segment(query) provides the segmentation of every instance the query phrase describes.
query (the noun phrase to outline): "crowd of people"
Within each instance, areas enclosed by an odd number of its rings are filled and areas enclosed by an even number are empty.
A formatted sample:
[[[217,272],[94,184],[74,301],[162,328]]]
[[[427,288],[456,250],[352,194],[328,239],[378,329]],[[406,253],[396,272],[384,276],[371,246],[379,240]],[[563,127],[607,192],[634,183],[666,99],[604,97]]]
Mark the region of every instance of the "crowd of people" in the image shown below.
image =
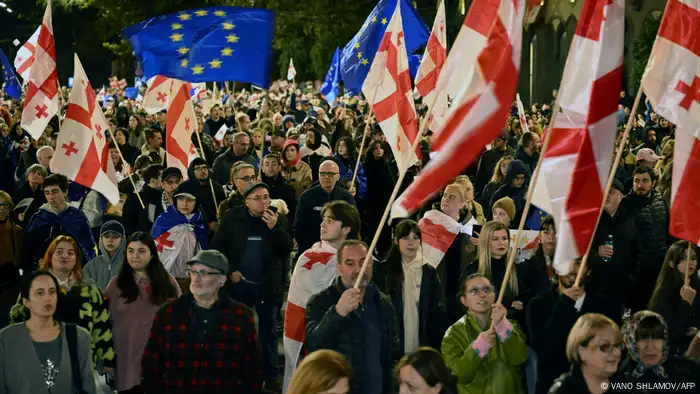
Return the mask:
[[[582,258],[573,259],[564,273],[551,267],[557,243],[555,219],[531,208],[525,229],[539,233],[537,248],[529,258],[520,259],[505,283],[508,258],[521,250],[511,245],[511,233],[523,217],[527,192],[551,114],[552,103],[533,104],[521,125],[515,104],[505,127],[478,159],[412,217],[379,222],[399,175],[390,146],[362,98],[343,98],[332,108],[312,85],[278,81],[267,91],[234,91],[194,102],[198,125],[191,139],[199,154],[185,173],[166,162],[166,111],[147,116],[139,100],[126,98],[122,89],[109,89],[102,104],[109,123],[109,153],[119,178],[120,203],[112,205],[100,194],[50,170],[52,157],[64,153],[56,144],[61,118],[55,117],[37,141],[20,128],[22,101],[4,100],[0,105],[0,314],[0,341],[0,394],[69,393],[183,393],[254,392],[386,394],[391,393],[530,394],[615,392],[617,383],[632,384],[632,392],[647,393],[663,384],[700,391],[700,303],[695,303],[700,284],[696,246],[672,238],[668,232],[675,127],[652,112],[637,116],[597,229],[583,280],[575,286]],[[421,218],[438,214],[459,225],[473,223],[473,231],[457,233],[436,265],[424,258]],[[409,169],[401,190],[406,188],[429,161],[430,137],[421,141],[422,160]],[[278,348],[283,338],[298,341],[293,360],[281,368]],[[621,93],[618,116],[621,136],[632,102]],[[379,227],[382,231],[376,248],[370,252],[368,244]],[[61,90],[64,115],[69,88]]]

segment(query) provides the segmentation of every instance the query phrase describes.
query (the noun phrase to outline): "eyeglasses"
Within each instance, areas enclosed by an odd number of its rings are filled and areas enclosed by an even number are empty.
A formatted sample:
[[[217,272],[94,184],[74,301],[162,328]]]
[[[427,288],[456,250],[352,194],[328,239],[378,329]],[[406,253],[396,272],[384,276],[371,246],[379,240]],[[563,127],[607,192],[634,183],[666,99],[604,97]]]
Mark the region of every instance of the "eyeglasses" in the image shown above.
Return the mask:
[[[240,177],[236,179],[241,180],[245,182],[252,182],[256,180],[256,176],[247,176],[243,177]]]
[[[264,195],[266,196],[262,196],[250,197],[247,199],[252,200],[253,200],[257,202],[262,202],[271,200],[269,195]]]
[[[618,343],[614,344],[610,343],[607,343],[600,345],[594,347],[603,353],[610,354],[612,351],[616,349],[622,352],[624,349],[624,344],[622,343]]]
[[[489,295],[493,293],[495,289],[493,286],[485,286],[483,287],[474,287],[468,290],[468,294],[475,296],[482,292],[486,295]]]
[[[319,172],[319,176],[324,177],[332,177],[339,174],[336,172]]]
[[[212,272],[201,270],[200,271],[192,269],[187,269],[186,272],[188,276],[192,277],[199,276],[204,278],[206,277],[210,277],[219,275],[223,275],[222,273],[218,272]]]

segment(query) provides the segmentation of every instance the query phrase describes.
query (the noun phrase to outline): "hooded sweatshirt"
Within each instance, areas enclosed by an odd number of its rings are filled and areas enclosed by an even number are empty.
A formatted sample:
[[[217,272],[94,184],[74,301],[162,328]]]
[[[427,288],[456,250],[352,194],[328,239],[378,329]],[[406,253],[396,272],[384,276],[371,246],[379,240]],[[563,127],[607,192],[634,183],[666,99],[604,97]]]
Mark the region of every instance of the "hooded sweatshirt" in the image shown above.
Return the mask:
[[[488,211],[490,218],[494,203],[504,197],[510,197],[514,202],[516,209],[516,214],[511,223],[519,223],[525,204],[527,190],[530,178],[530,173],[524,163],[519,160],[513,160],[508,166],[505,178],[504,183],[493,195],[491,199]],[[516,176],[521,174],[525,174],[525,181],[521,187],[518,188],[511,186]]]
[[[91,279],[97,284],[101,291],[104,291],[110,280],[118,275],[125,255],[126,241],[125,230],[122,224],[114,220],[112,220],[105,223],[102,227],[100,231],[99,248],[100,254],[88,262],[84,269],[84,274]],[[114,255],[110,257],[106,250],[102,239],[105,229],[109,225],[114,226],[118,225],[121,229],[122,238],[119,246]]]

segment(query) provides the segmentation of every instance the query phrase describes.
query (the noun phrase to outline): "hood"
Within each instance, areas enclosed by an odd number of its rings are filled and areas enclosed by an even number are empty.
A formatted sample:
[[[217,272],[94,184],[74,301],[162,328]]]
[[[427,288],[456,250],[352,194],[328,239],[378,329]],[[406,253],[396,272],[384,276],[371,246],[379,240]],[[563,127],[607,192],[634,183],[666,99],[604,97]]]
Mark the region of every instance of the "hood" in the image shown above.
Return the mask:
[[[201,189],[198,181],[193,178],[191,178],[186,181],[182,182],[176,189],[173,194],[173,197],[180,193],[187,193],[192,195],[195,197],[196,201],[194,212],[196,213],[200,207],[202,196]],[[176,207],[175,200],[172,206]]]
[[[196,179],[194,175],[194,167],[200,165],[207,165],[206,161],[200,157],[195,157],[190,163],[187,170],[188,179]],[[211,170],[210,168],[207,178],[203,180],[200,181],[202,182],[206,182],[211,176]]]
[[[288,121],[292,121],[294,125],[295,123],[296,125],[295,119],[293,115],[286,115],[283,117],[282,124],[283,129],[285,124]]]
[[[669,355],[668,325],[662,316],[652,311],[641,311],[634,314],[630,320],[623,326],[622,331],[623,339],[628,351],[628,356],[635,362],[636,366],[632,373],[634,378],[639,378],[648,370],[652,370],[656,375],[662,378],[667,378],[666,372],[663,366]],[[644,319],[654,317],[661,321],[664,327],[664,340],[662,358],[659,364],[651,367],[645,366],[641,361],[636,348],[637,344],[636,333],[641,323]]]
[[[297,165],[301,159],[300,146],[297,140],[288,139],[284,144],[283,146],[282,153],[282,162],[285,167],[291,167]],[[292,145],[296,146],[297,150],[297,157],[295,162],[289,162],[286,158],[286,150],[289,146],[293,146]]]
[[[111,220],[104,223],[100,230],[99,246],[100,256],[105,262],[116,264],[123,262],[125,252],[126,244],[126,236],[125,230],[122,224],[115,220]],[[106,250],[102,241],[102,234],[106,226],[117,226],[121,228],[122,237],[119,247],[114,255],[110,258]]]
[[[316,124],[312,130],[314,134],[314,144],[309,144],[307,139],[306,147],[307,147],[313,151],[314,151],[321,147],[321,146],[323,142],[322,137],[323,137],[318,125]]]
[[[513,160],[508,165],[504,184],[509,187],[511,186],[512,182],[517,175],[521,174],[525,174],[526,178],[524,186],[528,184],[529,182],[530,175],[529,171],[524,163],[520,160]]]

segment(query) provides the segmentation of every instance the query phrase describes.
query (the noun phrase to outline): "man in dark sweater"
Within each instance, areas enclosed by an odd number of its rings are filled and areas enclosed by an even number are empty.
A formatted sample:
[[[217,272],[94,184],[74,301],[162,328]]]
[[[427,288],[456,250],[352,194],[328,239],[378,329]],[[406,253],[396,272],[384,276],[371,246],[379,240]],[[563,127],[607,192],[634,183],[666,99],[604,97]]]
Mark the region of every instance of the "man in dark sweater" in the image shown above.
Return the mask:
[[[123,207],[123,222],[127,235],[129,235],[137,231],[142,231],[150,233],[153,224],[158,216],[165,211],[162,201],[162,184],[161,177],[164,167],[160,165],[149,165],[142,173],[145,184],[139,194],[133,193],[128,196]]]
[[[221,185],[227,185],[230,180],[230,172],[232,167],[236,162],[241,161],[248,163],[254,166],[256,173],[258,166],[258,159],[248,153],[250,145],[250,137],[244,132],[238,132],[233,137],[233,141],[231,147],[215,159],[212,169],[213,175],[212,179],[219,183]]]
[[[296,211],[296,207],[297,203],[295,189],[280,175],[281,169],[280,155],[272,153],[265,156],[263,160],[262,175],[262,181],[269,186],[271,199],[280,199],[285,202],[289,211],[287,216],[290,218],[294,218]]]
[[[531,175],[533,173],[537,164],[542,143],[539,135],[533,132],[525,132],[522,137],[519,145],[516,151],[516,159],[523,162]]]

